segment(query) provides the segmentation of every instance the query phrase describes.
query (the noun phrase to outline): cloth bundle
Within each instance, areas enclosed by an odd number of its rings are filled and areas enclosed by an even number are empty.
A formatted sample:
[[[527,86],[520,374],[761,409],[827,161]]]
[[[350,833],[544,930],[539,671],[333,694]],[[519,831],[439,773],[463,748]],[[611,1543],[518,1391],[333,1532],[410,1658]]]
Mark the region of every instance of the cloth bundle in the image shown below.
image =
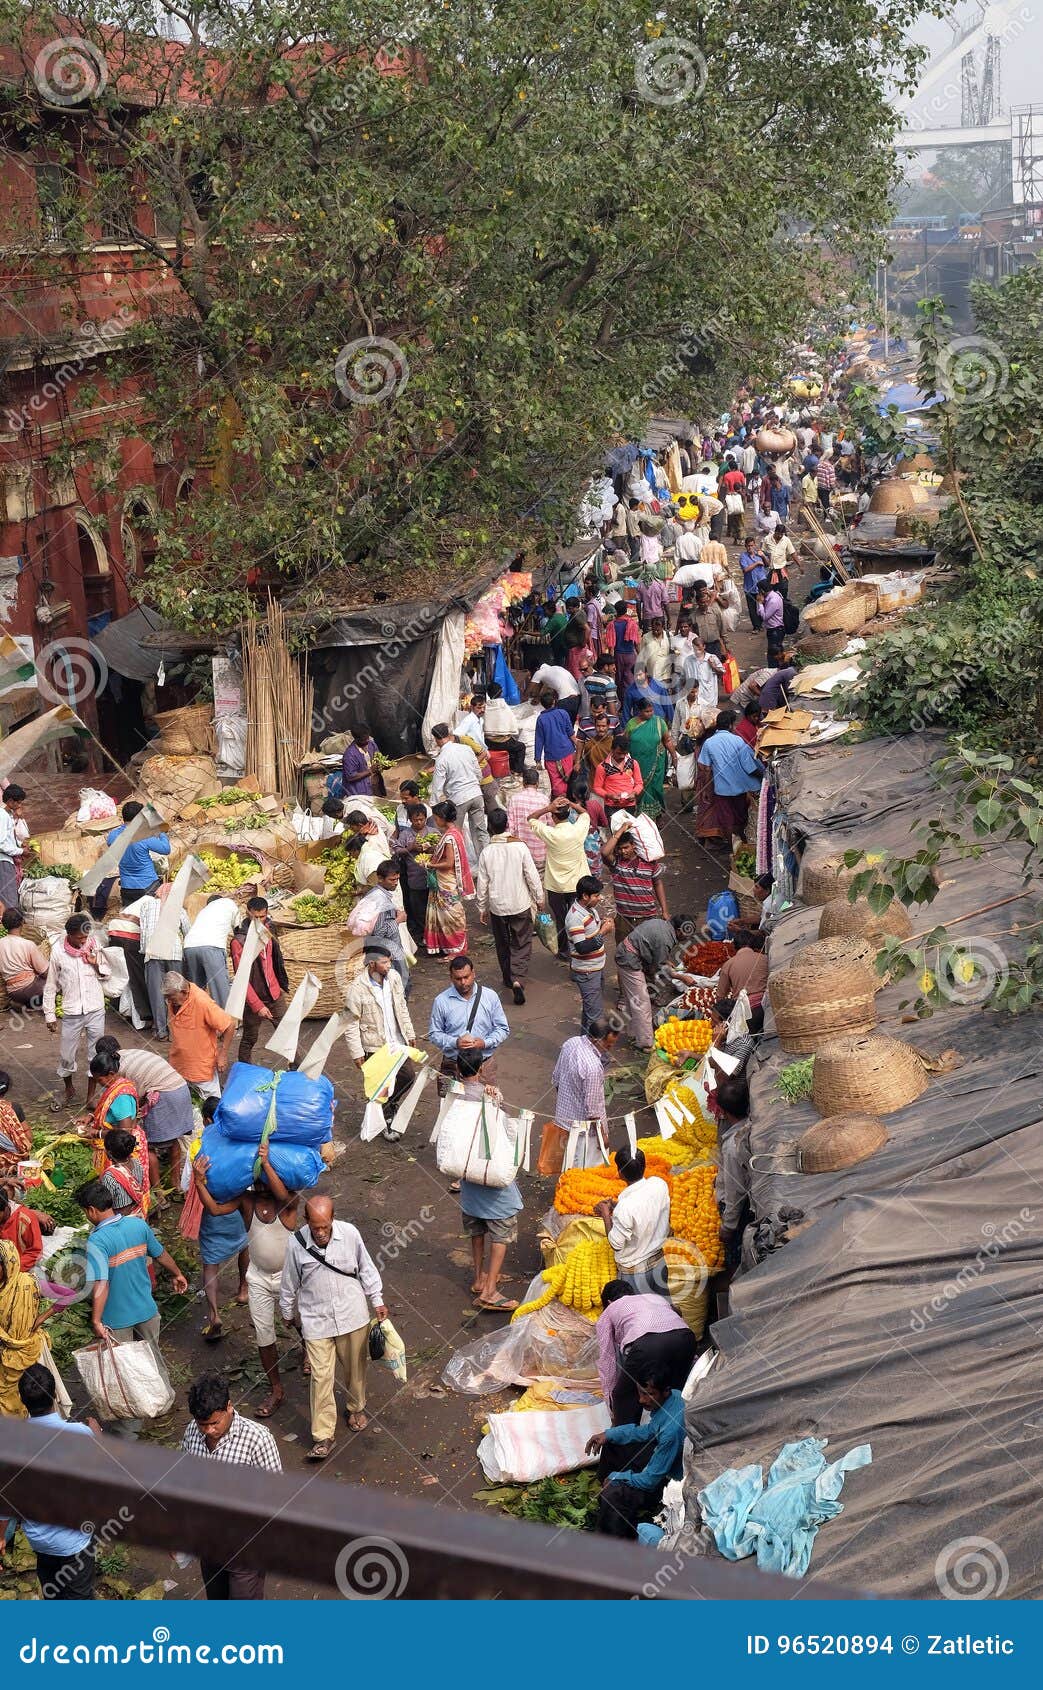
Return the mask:
[[[703,1520],[721,1554],[733,1561],[755,1553],[760,1569],[799,1578],[807,1572],[819,1525],[836,1517],[843,1510],[839,1498],[848,1471],[867,1465],[873,1458],[870,1444],[857,1445],[837,1461],[827,1464],[825,1457],[826,1440],[810,1437],[784,1445],[765,1479],[760,1464],[727,1470],[697,1494]]]

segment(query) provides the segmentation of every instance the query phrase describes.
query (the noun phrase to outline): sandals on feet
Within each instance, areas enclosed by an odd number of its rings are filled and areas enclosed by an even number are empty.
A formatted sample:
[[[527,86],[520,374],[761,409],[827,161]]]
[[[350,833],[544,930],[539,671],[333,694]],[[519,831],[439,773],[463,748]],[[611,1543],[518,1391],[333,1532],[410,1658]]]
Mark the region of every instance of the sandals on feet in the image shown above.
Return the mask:
[[[314,1444],[311,1450],[307,1452],[306,1459],[310,1462],[320,1462],[328,1459],[334,1448],[333,1440],[324,1440]]]

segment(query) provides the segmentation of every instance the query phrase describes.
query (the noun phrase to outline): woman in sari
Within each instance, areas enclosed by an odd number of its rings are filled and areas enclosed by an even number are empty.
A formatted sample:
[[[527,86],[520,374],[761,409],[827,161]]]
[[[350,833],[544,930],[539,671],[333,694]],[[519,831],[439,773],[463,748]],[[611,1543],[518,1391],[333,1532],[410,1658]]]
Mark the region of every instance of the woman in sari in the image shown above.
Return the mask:
[[[641,701],[637,713],[629,722],[626,730],[631,752],[642,774],[643,784],[639,807],[641,812],[655,818],[662,813],[665,803],[664,786],[669,760],[676,763],[677,755],[672,737],[666,724],[658,714],[652,701],[647,698]]]
[[[11,1086],[11,1076],[5,1071],[0,1071],[0,1184],[17,1179],[17,1163],[32,1155],[32,1143],[31,1130],[21,1118],[13,1105],[6,1100]]]
[[[40,1314],[40,1292],[32,1275],[21,1270],[17,1248],[9,1241],[0,1239],[0,1416],[25,1417],[26,1412],[18,1393],[18,1381],[25,1369],[41,1360],[45,1343]]]
[[[92,1121],[95,1171],[109,1186],[117,1213],[134,1214],[147,1219],[150,1197],[150,1182],[148,1140],[140,1117],[138,1091],[133,1082],[120,1072],[119,1057],[108,1050],[97,1052],[90,1065],[92,1080],[100,1084],[101,1091],[94,1105]],[[119,1138],[123,1152],[116,1158],[108,1144],[112,1136]]]
[[[424,945],[429,954],[451,956],[465,953],[467,948],[467,930],[463,898],[475,892],[463,836],[455,825],[457,813],[455,804],[447,800],[433,806],[431,820],[438,837],[428,863],[429,887],[424,932]]]

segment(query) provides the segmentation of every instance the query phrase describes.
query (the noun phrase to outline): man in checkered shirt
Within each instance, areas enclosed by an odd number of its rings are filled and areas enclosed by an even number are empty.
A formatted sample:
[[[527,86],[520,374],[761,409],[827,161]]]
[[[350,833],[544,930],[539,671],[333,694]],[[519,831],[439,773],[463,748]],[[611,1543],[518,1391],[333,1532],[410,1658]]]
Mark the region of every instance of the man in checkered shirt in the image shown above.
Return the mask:
[[[232,1404],[227,1380],[218,1373],[203,1373],[188,1390],[188,1404],[192,1419],[184,1433],[181,1447],[184,1452],[199,1458],[257,1467],[270,1472],[282,1472],[282,1466],[275,1439],[268,1429],[238,1414]],[[245,1567],[200,1558],[200,1568],[208,1600],[259,1600],[264,1598],[264,1574]]]

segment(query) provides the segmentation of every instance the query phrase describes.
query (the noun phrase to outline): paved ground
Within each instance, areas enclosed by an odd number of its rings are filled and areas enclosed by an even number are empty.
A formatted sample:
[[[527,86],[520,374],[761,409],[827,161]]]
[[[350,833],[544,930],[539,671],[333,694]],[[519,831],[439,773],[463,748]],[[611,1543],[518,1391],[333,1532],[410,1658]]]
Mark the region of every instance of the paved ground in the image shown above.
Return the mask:
[[[485,1483],[474,1453],[487,1412],[506,1405],[506,1399],[471,1399],[449,1394],[440,1383],[441,1370],[454,1351],[480,1330],[495,1328],[499,1317],[475,1313],[470,1300],[470,1248],[461,1231],[458,1200],[448,1194],[427,1141],[434,1105],[427,1100],[399,1145],[362,1144],[357,1135],[361,1115],[359,1078],[352,1064],[338,1050],[327,1070],[337,1089],[336,1137],[347,1146],[329,1180],[340,1216],[355,1221],[382,1268],[388,1307],[409,1351],[410,1382],[401,1388],[380,1365],[370,1368],[370,1428],[354,1435],[343,1426],[334,1455],[321,1471],[325,1476],[429,1498],[443,1508],[475,1509],[472,1493]],[[512,1033],[498,1060],[499,1082],[509,1102],[533,1108],[540,1124],[554,1109],[550,1075],[563,1039],[578,1031],[578,997],[561,967],[536,945],[527,1005],[516,1009],[503,994]],[[184,1388],[197,1372],[216,1365],[230,1371],[238,1403],[248,1416],[265,1394],[248,1314],[233,1304],[234,1276],[226,1269],[225,1341],[215,1348],[201,1341],[202,1304],[194,1300],[164,1329],[163,1346],[180,1392],[170,1436],[185,1423]],[[721,857],[695,845],[671,788],[664,826],[670,910],[701,919],[709,894],[720,889],[726,872]],[[15,1077],[14,1098],[33,1113],[53,1087],[54,1048],[38,1020],[16,1033],[0,1027],[3,1061]],[[286,1377],[287,1399],[272,1423],[285,1466],[307,1484],[317,1471],[302,1460],[309,1443],[306,1387],[294,1359]],[[518,1245],[509,1252],[510,1294],[519,1296],[541,1264],[534,1238],[538,1221],[551,1202],[551,1182],[527,1177],[522,1184],[526,1204]],[[423,959],[415,972],[411,1006],[418,1032],[426,1029],[430,1002],[446,983],[445,964]],[[180,1574],[166,1556],[134,1555],[141,1583],[158,1578],[177,1579],[171,1597],[191,1599],[200,1592],[195,1568]],[[472,946],[483,982],[493,986],[498,977],[490,941],[472,913]],[[740,632],[736,648],[743,672],[761,656],[761,645]],[[269,1585],[269,1595],[304,1596],[314,1593],[285,1579]],[[621,1043],[620,1061],[633,1061],[634,1052]],[[318,1031],[319,1023],[310,1023],[304,1043]],[[125,1043],[145,1042],[127,1029]],[[648,1116],[638,1128],[655,1130]]]

